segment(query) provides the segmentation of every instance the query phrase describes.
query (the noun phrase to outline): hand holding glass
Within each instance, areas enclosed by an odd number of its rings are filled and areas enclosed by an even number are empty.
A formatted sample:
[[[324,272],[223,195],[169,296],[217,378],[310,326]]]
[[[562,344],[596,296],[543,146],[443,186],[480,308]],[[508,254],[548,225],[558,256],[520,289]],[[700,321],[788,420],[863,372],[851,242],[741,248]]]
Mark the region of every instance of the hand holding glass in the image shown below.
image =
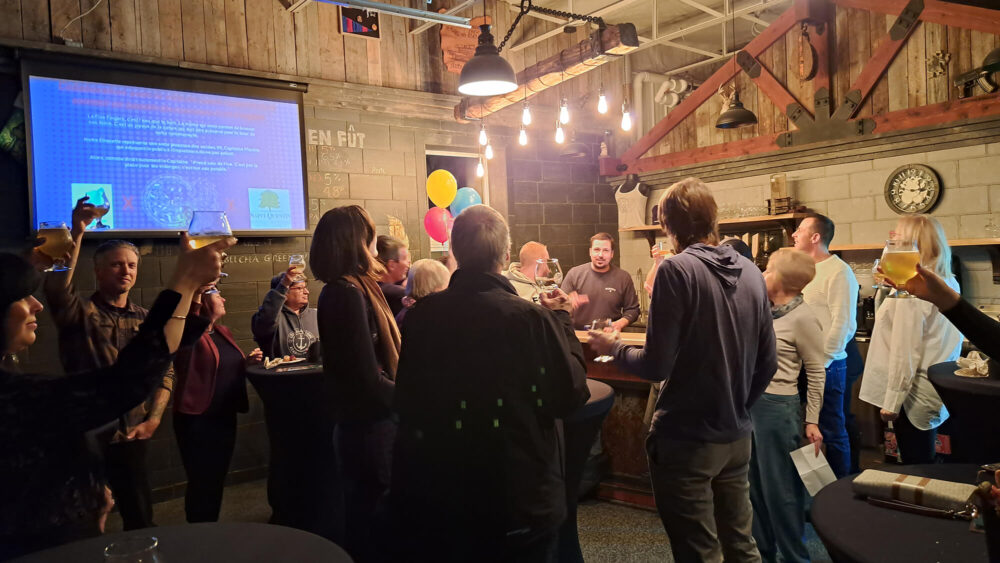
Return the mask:
[[[590,330],[605,333],[616,333],[612,320],[608,318],[600,319],[593,320],[590,326]],[[601,355],[594,358],[594,362],[604,363],[612,361],[615,357],[608,355]]]
[[[541,292],[547,293],[557,289],[563,278],[558,259],[537,259],[535,267],[535,282]]]
[[[88,199],[87,203],[94,205],[94,211],[97,217],[97,221],[92,230],[104,230],[110,227],[102,223],[102,219],[110,210],[110,202],[106,195],[104,188],[97,188],[99,189],[89,191],[85,194]]]
[[[192,249],[198,249],[218,241],[232,236],[232,232],[225,212],[219,211],[194,211],[188,228],[189,242]],[[221,273],[219,277],[228,277],[227,273]]]
[[[38,249],[42,253],[53,259],[53,265],[44,271],[66,272],[72,268],[65,265],[65,256],[73,250],[74,243],[68,227],[62,222],[42,222],[39,226],[37,236],[44,241]]]
[[[292,254],[289,258],[289,266],[292,270],[292,281],[298,281],[303,279],[306,263],[303,255],[299,254]]]

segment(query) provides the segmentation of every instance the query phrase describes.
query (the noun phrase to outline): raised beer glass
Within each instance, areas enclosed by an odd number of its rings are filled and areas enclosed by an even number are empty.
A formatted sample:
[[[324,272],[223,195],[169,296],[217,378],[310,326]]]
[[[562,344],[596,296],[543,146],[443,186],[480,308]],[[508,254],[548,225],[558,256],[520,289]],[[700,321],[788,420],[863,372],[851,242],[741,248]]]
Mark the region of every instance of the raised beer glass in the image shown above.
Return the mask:
[[[93,204],[95,213],[98,219],[96,223],[93,227],[93,230],[106,230],[110,226],[103,224],[102,219],[110,210],[110,201],[107,197],[105,190],[102,187],[97,189],[89,191],[85,194],[88,199],[87,203]]]
[[[557,289],[563,278],[558,259],[537,259],[535,266],[535,282],[541,293],[548,293]]]
[[[906,282],[917,274],[916,267],[920,260],[919,252],[916,241],[891,239],[886,241],[886,245],[880,262],[882,270],[886,277],[897,287],[896,298],[912,298],[912,296],[902,288]]]
[[[69,230],[64,222],[40,222],[37,237],[44,240],[38,251],[53,259],[53,265],[45,270],[59,272],[71,270],[65,263],[65,255],[72,251],[74,244]]]
[[[188,229],[189,243],[192,249],[198,249],[218,241],[233,236],[225,211],[194,211]],[[227,273],[222,272],[219,277],[228,277]]]

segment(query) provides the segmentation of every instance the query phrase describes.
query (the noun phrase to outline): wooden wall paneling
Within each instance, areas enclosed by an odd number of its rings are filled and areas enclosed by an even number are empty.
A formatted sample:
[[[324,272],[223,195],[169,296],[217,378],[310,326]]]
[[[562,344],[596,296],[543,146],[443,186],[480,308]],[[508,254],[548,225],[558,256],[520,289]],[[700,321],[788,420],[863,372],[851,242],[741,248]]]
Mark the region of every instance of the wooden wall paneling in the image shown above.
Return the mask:
[[[710,137],[708,145],[715,145],[725,142],[725,131],[714,126],[722,111],[723,102],[722,97],[713,92],[709,100],[709,124],[708,129]],[[727,88],[733,82],[733,78],[726,83]]]
[[[248,63],[249,69],[271,72],[275,72],[276,66],[274,44],[274,29],[271,0],[245,0],[247,31]],[[332,11],[337,12],[336,6],[328,6]]]
[[[364,84],[368,84],[367,40],[361,37],[352,36],[348,34],[343,36],[344,48],[344,54],[346,81],[351,83]]]
[[[758,98],[756,114],[758,118],[758,131],[762,134],[769,134],[774,133],[774,113],[776,108],[767,96],[759,93]],[[764,67],[773,75],[774,59],[774,45],[757,57],[760,64]],[[780,84],[784,85],[784,80],[779,80]]]
[[[304,9],[293,15],[293,22],[295,38],[297,74],[301,76],[314,77],[321,77],[319,45],[319,16],[318,11],[320,7],[319,3],[313,2]]]
[[[184,60],[184,42],[181,13],[181,0],[157,0],[159,18],[160,49],[162,57],[175,60]]]
[[[22,38],[22,27],[21,0],[0,0],[0,13],[6,14],[4,18],[0,18],[0,37],[15,38]]]
[[[381,59],[380,44],[384,39],[379,40],[371,39],[366,40],[367,61],[368,71],[368,84],[375,86],[382,86],[382,74]]]
[[[246,5],[245,0],[226,0],[225,8],[226,28],[226,42],[228,63],[229,67],[249,68]]]
[[[92,12],[81,20],[83,42],[84,48],[111,51],[110,8],[106,0]],[[153,9],[159,9],[154,2]],[[18,30],[20,30],[20,22],[18,22]],[[2,13],[11,13],[5,11]]]
[[[204,0],[181,0],[181,19],[183,38],[183,60],[190,62],[203,63],[207,62],[206,45],[206,34]],[[114,24],[114,13],[113,15],[113,26]]]
[[[887,69],[879,78],[871,92],[870,97],[870,101],[871,111],[873,115],[887,113],[889,110],[889,77]],[[886,15],[874,12],[869,12],[869,33],[871,40],[872,49],[875,49],[880,42],[888,38],[887,25],[892,25],[886,23]],[[902,58],[898,53],[896,59]]]
[[[984,59],[989,52],[996,48],[996,42],[997,36],[989,33],[973,30],[971,33],[971,59],[972,67],[977,67],[981,65]]]
[[[295,29],[291,13],[284,7],[280,1],[272,0],[272,13],[274,29],[274,38],[276,70],[278,73],[297,74]]]
[[[849,81],[853,85],[870,59],[873,48],[869,25],[869,12],[866,10],[848,9],[848,23],[849,27],[848,40],[850,54],[849,63]],[[870,99],[866,99],[854,114],[858,117],[870,117],[872,113],[872,106]],[[842,100],[837,100],[839,106]]]
[[[140,50],[143,55],[155,57],[161,57],[161,44],[159,14],[159,9],[157,0],[139,0],[137,4],[140,40]]]
[[[204,14],[206,53],[206,60],[209,64],[224,65],[228,66],[226,0],[204,0],[203,10]]]
[[[317,11],[319,26],[320,72],[320,76],[325,79],[340,81],[346,81],[345,69],[343,36],[339,31],[339,11],[336,5],[323,4],[317,6]],[[420,67],[414,65],[415,72],[419,73]]]
[[[800,32],[798,27],[795,27],[787,33],[781,42],[784,46],[786,54],[785,65],[785,85],[790,94],[804,103],[803,96],[803,90],[812,90],[812,84],[804,85],[799,77],[798,68],[798,47]],[[812,109],[812,103],[803,107],[810,110]],[[795,127],[789,121],[787,127],[791,129]],[[776,108],[783,114],[786,108]]]
[[[40,0],[28,0],[21,3],[21,21],[23,38],[27,40],[44,41],[51,41],[51,30],[49,16],[49,7],[47,2]]]
[[[951,59],[949,63],[949,100],[952,101],[959,99],[960,90],[954,86],[952,81],[960,75],[966,73],[972,68],[971,57],[971,30],[958,28],[949,26],[947,30],[948,42],[948,49],[951,55]]]
[[[941,24],[933,23],[924,23],[925,39],[925,49],[928,60],[938,51],[944,52],[948,50],[947,27]],[[948,101],[949,76],[947,69],[941,76],[930,77],[930,72],[927,73],[926,103],[931,104]]]
[[[706,102],[699,106],[693,113],[696,120],[696,127],[694,139],[695,143],[695,148],[705,147],[711,144],[711,132],[709,128],[714,126],[714,121],[710,121],[709,115],[710,113],[710,103]]]
[[[381,39],[379,43],[382,77],[382,86],[397,88],[413,88],[407,82],[408,74],[407,61],[407,44],[408,36],[406,32],[407,20],[394,17],[389,17],[381,21]],[[433,28],[424,33],[433,33]]]
[[[139,25],[137,18],[135,0],[109,0],[111,3],[110,7],[112,39],[112,51],[140,54]]]
[[[761,90],[749,77],[746,73],[741,73],[738,77],[744,89],[751,93],[745,107],[756,114],[761,106],[761,100],[768,98]],[[740,133],[738,139],[746,139],[760,135],[760,127],[758,122],[758,125],[737,129]]]
[[[850,56],[850,46],[849,42],[850,32],[849,14],[848,9],[837,6],[836,11],[832,50],[833,54],[832,58],[833,64],[832,75],[833,90],[831,98],[831,114],[843,102],[851,84],[849,73],[845,71],[845,66],[849,66]],[[788,52],[788,57],[792,58],[792,53]]]
[[[908,67],[909,63],[905,45],[891,63],[884,78],[887,82],[888,90],[888,111],[894,111],[902,110],[909,107]],[[885,16],[885,23],[886,32],[891,28],[895,20],[895,16]]]
[[[69,22],[79,16],[81,12],[80,0],[50,0],[49,5],[52,34],[53,38],[58,38],[63,37],[70,40],[82,42],[82,25],[79,19],[70,24]]]
[[[905,48],[907,63],[908,80],[907,84],[908,100],[908,108],[926,105],[926,61],[924,23],[920,22],[907,41]]]
[[[787,49],[784,41],[776,41],[772,47],[772,65],[771,70],[777,81],[787,87],[788,86],[787,57]],[[772,114],[773,116],[773,132],[776,133],[787,131],[789,127],[787,117],[779,108],[774,107]]]

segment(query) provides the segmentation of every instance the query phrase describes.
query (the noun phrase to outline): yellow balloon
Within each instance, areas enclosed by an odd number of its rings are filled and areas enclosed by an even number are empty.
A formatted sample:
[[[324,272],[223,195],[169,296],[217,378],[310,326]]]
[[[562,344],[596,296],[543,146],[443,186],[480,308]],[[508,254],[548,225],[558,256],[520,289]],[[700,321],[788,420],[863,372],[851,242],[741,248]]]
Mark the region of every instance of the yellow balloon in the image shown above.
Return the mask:
[[[443,169],[439,169],[432,172],[428,177],[426,183],[427,194],[430,200],[438,207],[444,208],[451,204],[457,194],[458,184],[456,179],[453,174]]]

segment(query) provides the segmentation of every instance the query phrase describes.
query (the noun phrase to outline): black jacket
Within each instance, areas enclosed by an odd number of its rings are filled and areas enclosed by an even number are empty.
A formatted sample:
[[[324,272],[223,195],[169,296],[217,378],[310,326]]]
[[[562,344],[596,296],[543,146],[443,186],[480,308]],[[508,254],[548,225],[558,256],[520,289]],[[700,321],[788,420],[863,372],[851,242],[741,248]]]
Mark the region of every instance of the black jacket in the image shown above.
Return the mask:
[[[589,397],[584,359],[568,313],[550,311],[520,298],[506,278],[496,274],[466,272],[460,269],[452,277],[448,290],[425,297],[407,312],[394,401],[400,424],[393,462],[391,493],[396,522],[416,541],[400,543],[417,548],[406,555],[411,560],[424,560],[419,545],[428,545],[435,560],[469,560],[466,549],[522,544],[556,529],[566,517],[562,445],[557,420],[575,412]]]

